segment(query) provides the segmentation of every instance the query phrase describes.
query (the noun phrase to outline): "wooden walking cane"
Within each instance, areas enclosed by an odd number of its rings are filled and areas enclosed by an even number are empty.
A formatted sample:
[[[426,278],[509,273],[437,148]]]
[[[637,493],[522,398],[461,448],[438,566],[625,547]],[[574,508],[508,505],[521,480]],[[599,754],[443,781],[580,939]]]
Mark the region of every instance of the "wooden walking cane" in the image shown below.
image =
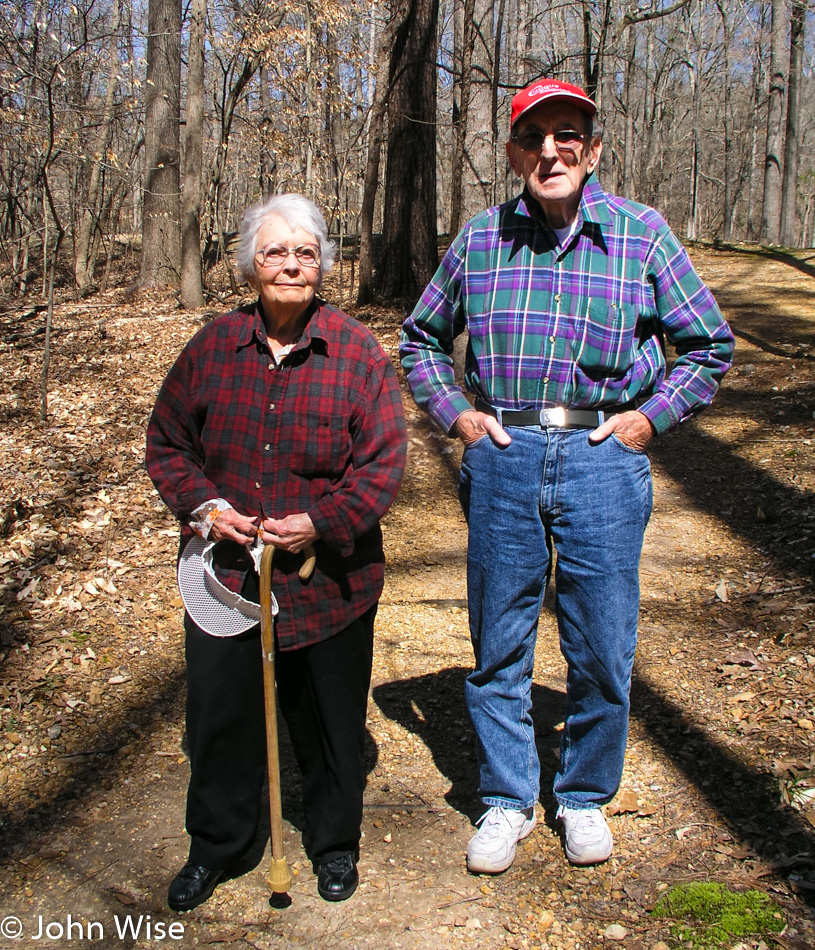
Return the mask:
[[[260,570],[260,603],[267,752],[267,759],[271,828],[271,859],[268,882],[273,895],[286,895],[292,881],[283,846],[282,808],[280,775],[274,650],[274,623],[271,586],[274,545],[267,545],[263,551]],[[305,560],[299,572],[300,580],[306,580],[312,574],[315,564],[315,551],[310,545],[304,552]]]

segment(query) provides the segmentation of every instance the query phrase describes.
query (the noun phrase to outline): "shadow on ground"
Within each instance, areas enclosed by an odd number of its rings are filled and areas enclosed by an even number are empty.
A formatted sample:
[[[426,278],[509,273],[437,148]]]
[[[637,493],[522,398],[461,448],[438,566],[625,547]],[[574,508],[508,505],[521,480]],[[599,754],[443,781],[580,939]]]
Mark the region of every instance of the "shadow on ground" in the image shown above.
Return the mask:
[[[373,699],[384,715],[395,721],[424,742],[431,754],[438,771],[452,783],[445,797],[451,806],[474,821],[485,810],[477,796],[478,771],[474,734],[464,700],[463,688],[465,677],[470,671],[460,667],[451,667],[435,673],[387,683],[373,688]],[[550,791],[557,764],[553,751],[559,747],[560,735],[556,728],[563,718],[566,697],[562,692],[534,684],[532,691],[534,725],[541,766],[542,799],[547,806],[552,802]]]
[[[786,877],[795,869],[815,867],[815,832],[800,814],[782,805],[777,780],[769,771],[758,770],[746,764],[732,751],[711,737],[689,712],[670,700],[644,676],[635,671],[632,689],[632,717],[643,724],[653,739],[706,799],[737,840],[749,844],[752,853],[774,869],[780,877]],[[815,907],[815,892],[805,891],[797,896],[811,907]]]
[[[123,746],[149,743],[152,722],[159,718],[163,721],[178,718],[177,711],[181,705],[185,679],[183,669],[171,673],[159,688],[154,691],[147,702],[140,697],[136,706],[125,701],[115,707],[117,711],[108,715],[103,723],[85,729],[84,751],[61,754],[59,758],[65,765],[57,792],[47,797],[41,797],[32,784],[29,796],[31,803],[24,812],[17,811],[3,816],[0,846],[0,862],[7,861],[16,847],[42,831],[59,828],[71,806],[86,800],[90,789],[99,789],[107,778],[114,787],[127,777],[132,765],[115,754]],[[134,742],[134,726],[145,737],[138,743]]]

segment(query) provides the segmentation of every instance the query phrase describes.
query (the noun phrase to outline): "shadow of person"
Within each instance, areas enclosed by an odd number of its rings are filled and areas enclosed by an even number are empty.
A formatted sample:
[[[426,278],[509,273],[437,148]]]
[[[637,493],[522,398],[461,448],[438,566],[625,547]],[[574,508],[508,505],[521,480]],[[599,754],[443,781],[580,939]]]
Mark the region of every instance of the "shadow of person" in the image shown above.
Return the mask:
[[[451,667],[434,673],[377,685],[373,691],[373,698],[382,713],[422,740],[430,752],[437,770],[452,784],[445,797],[449,805],[474,821],[485,810],[477,795],[479,782],[475,735],[464,701],[464,681],[470,670],[462,667]],[[532,689],[533,720],[541,766],[542,802],[550,812],[551,786],[557,766],[557,759],[553,752],[559,745],[559,734],[555,728],[562,720],[565,708],[565,693],[535,684]]]

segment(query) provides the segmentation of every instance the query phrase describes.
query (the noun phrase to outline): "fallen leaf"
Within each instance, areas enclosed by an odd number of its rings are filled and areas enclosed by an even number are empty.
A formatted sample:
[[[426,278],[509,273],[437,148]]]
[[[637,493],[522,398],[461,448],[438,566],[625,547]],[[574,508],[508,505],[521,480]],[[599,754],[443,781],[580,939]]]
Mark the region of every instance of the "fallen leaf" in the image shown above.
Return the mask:
[[[127,892],[114,888],[108,888],[108,891],[121,903],[127,906],[134,906],[137,902],[135,897]]]
[[[726,656],[723,661],[724,664],[738,665],[754,667],[759,666],[759,661],[752,651],[745,649],[737,649]]]
[[[756,695],[756,692],[747,690],[747,691],[740,692],[729,698],[729,703],[736,703],[747,702],[753,699]]]
[[[636,794],[630,790],[625,790],[619,794],[617,798],[608,809],[609,815],[638,812],[640,808],[639,800]]]

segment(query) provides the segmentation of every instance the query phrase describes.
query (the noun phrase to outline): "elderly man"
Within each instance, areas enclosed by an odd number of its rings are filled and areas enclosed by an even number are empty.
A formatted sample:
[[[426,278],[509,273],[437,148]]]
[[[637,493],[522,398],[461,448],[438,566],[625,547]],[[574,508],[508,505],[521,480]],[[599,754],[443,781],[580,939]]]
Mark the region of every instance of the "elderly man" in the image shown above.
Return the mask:
[[[647,443],[708,405],[731,361],[733,337],[709,291],[697,276],[684,249],[657,211],[603,192],[594,175],[603,147],[593,127],[596,104],[577,86],[544,78],[513,97],[507,157],[526,187],[517,198],[474,217],[453,242],[403,330],[401,356],[414,397],[444,431],[464,441],[459,493],[469,527],[468,564],[469,618],[476,663],[464,690],[478,740],[481,798],[487,808],[467,849],[467,867],[474,873],[500,873],[512,865],[517,843],[534,829],[539,776],[530,698],[538,616],[556,547],[556,608],[561,647],[568,666],[566,715],[554,788],[569,861],[580,866],[602,862],[611,856],[613,840],[600,808],[617,794],[623,768],[639,602],[638,563],[653,500]],[[475,409],[455,384],[452,359],[454,337],[469,330],[465,377]],[[666,377],[665,338],[677,349],[678,357]]]

